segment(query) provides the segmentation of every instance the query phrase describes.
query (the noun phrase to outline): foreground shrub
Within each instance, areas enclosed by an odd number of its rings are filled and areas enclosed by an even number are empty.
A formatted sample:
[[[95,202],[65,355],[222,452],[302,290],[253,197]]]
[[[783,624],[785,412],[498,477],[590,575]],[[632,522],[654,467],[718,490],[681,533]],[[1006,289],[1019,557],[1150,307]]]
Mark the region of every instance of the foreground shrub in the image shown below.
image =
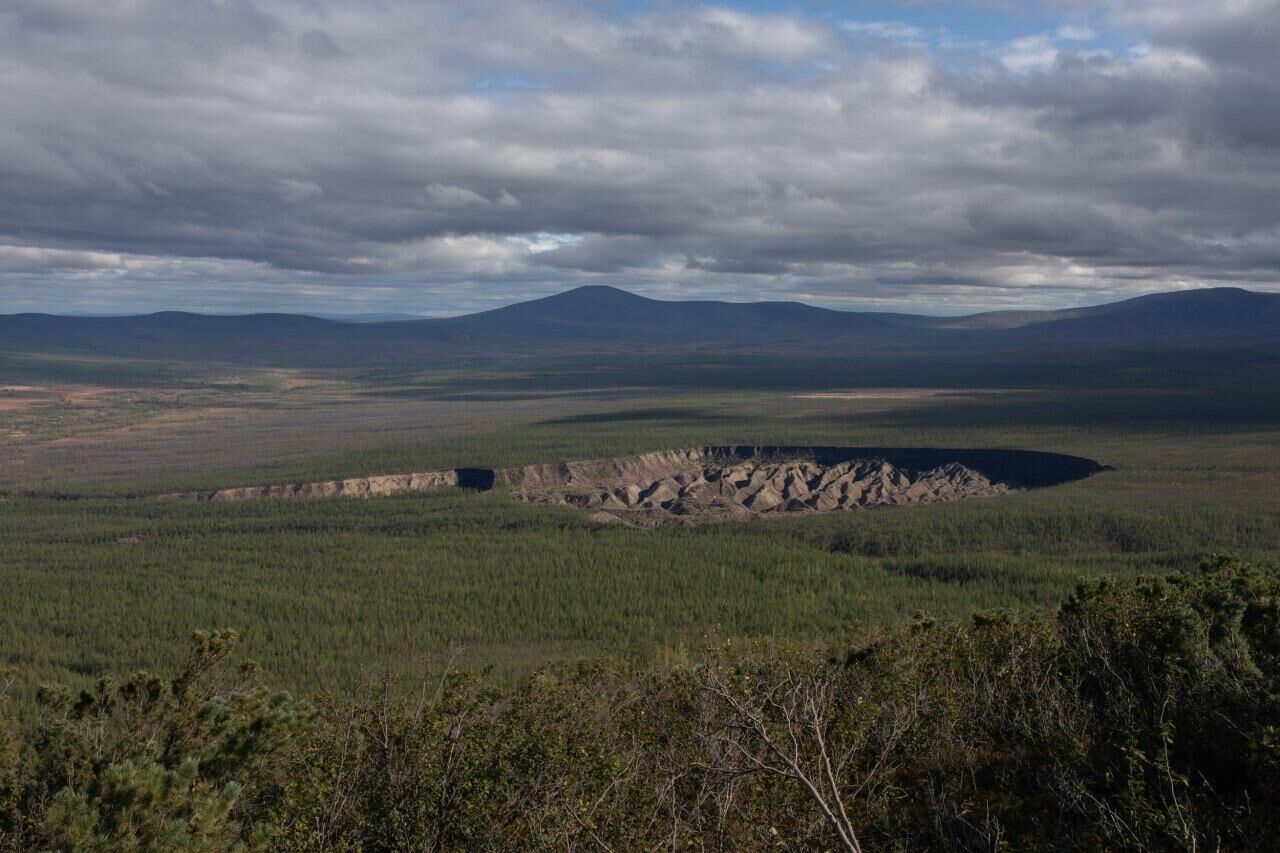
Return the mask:
[[[641,673],[604,663],[539,674],[514,691],[494,691],[473,675],[451,673],[411,700],[402,686],[382,684],[347,698],[319,697],[313,706],[259,686],[251,667],[227,674],[234,634],[197,634],[191,661],[172,682],[145,675],[78,695],[47,688],[33,729],[0,728],[0,839],[11,848],[389,850],[649,848],[912,850],[1272,849],[1280,830],[1280,580],[1276,573],[1217,558],[1192,575],[1083,585],[1052,617],[981,614],[962,624],[919,619],[865,647],[835,656],[761,645],[714,644],[695,665]]]
[[[311,717],[309,706],[297,702],[288,694],[257,685],[252,665],[245,665],[229,679],[223,671],[237,640],[233,631],[194,632],[192,653],[178,677],[168,681],[143,671],[120,684],[104,679],[92,690],[75,695],[60,687],[43,687],[38,698],[39,716],[31,740],[25,781],[20,787],[19,818],[10,824],[10,846],[81,850],[153,849],[178,850],[230,850],[252,840],[255,824],[263,821],[276,796],[292,737]]]

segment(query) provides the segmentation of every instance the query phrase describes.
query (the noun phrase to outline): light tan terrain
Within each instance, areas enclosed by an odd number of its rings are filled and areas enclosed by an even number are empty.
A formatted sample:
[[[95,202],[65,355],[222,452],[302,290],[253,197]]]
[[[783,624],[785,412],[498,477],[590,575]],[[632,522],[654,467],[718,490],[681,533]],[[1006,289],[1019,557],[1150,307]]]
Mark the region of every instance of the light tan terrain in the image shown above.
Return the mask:
[[[806,459],[784,461],[750,460],[696,465],[657,476],[643,465],[641,477],[611,476],[592,483],[588,477],[574,476],[559,484],[540,478],[522,484],[515,494],[526,501],[566,504],[596,510],[597,521],[611,520],[599,516],[612,514],[620,520],[652,519],[655,512],[681,517],[721,516],[744,517],[765,513],[822,512],[876,506],[915,504],[1005,494],[1012,489],[956,462],[921,472],[910,472],[881,459],[857,459],[826,466]]]
[[[339,497],[379,497],[400,493],[459,486],[457,471],[437,471],[352,478],[304,483],[240,487],[165,496],[219,502],[273,499]]]
[[[741,458],[707,446],[621,457],[496,469],[461,469],[180,493],[164,497],[216,502],[273,499],[336,497],[373,497],[459,486],[506,489],[525,502],[567,505],[596,511],[592,517],[601,522],[620,520],[648,524],[680,519],[691,520],[720,517],[746,517],[766,513],[821,512],[876,506],[916,504],[1004,494],[1014,489],[963,465],[953,462],[914,472],[879,458],[858,458],[827,465],[802,457],[783,459]]]
[[[0,389],[0,491],[109,489],[119,485],[135,493],[244,481],[246,469],[304,467],[310,461],[386,448],[428,447],[453,438],[477,441],[484,435],[590,410],[624,394],[596,393],[562,399],[533,394],[514,399],[420,397],[384,389],[367,390],[320,375],[313,379],[292,375],[281,377],[229,376],[219,387],[179,388],[87,388],[6,385]],[[278,473],[272,479],[298,482],[367,473],[366,465],[339,465],[310,477]],[[381,470],[406,471],[420,467],[411,463]],[[419,466],[428,470],[450,462],[427,461]]]
[[[802,393],[790,395],[795,399],[816,400],[910,400],[953,397],[970,397],[978,395],[990,395],[1024,393],[1029,393],[1029,389],[973,388],[917,388],[870,387],[854,389]]]

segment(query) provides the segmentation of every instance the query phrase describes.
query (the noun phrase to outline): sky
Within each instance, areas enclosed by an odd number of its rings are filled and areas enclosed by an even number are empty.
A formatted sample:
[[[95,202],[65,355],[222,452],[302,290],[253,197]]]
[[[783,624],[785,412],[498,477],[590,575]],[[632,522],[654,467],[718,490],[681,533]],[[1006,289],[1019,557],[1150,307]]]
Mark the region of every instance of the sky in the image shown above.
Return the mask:
[[[155,311],[459,314],[597,283],[664,299],[797,300],[836,308],[944,313],[1093,304],[1159,291],[1226,285],[1280,291],[1280,0],[1104,0],[739,3],[360,0],[1,0],[0,5],[0,313]]]

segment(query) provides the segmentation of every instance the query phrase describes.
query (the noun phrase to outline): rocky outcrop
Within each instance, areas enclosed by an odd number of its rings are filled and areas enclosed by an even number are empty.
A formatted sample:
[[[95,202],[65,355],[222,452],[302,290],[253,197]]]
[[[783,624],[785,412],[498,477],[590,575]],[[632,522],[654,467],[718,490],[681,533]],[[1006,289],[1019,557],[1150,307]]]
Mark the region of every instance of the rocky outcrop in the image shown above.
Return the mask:
[[[590,486],[610,480],[636,482],[657,479],[695,467],[714,454],[714,449],[703,447],[658,451],[627,457],[613,457],[589,460],[531,465],[497,470],[496,482],[516,489],[522,493],[535,493],[540,490]]]
[[[301,483],[229,488],[210,491],[192,492],[163,496],[169,498],[219,502],[276,499],[336,497],[374,497],[460,485],[457,470],[441,471],[377,476]]]
[[[668,521],[800,512],[822,512],[878,506],[917,504],[993,495],[1081,479],[1106,468],[1091,460],[1059,454],[1017,450],[975,450],[928,448],[878,448],[707,446],[651,452],[634,456],[539,464],[500,469],[468,468],[182,493],[164,497],[214,502],[251,500],[333,497],[373,497],[441,488],[502,489],[527,502],[578,506],[592,511],[591,518],[602,523],[620,522],[650,525]]]
[[[563,473],[558,477],[537,476],[522,483],[515,493],[525,501],[567,504],[605,512],[657,511],[679,516],[710,514],[740,516],[769,513],[820,512],[889,505],[917,504],[1008,493],[1010,488],[956,462],[921,472],[909,472],[881,459],[855,459],[828,466],[810,460],[799,459],[786,461],[739,460],[730,464],[699,464],[679,470],[638,478],[614,475],[592,479],[584,471]],[[676,460],[662,460],[639,468],[648,475]]]

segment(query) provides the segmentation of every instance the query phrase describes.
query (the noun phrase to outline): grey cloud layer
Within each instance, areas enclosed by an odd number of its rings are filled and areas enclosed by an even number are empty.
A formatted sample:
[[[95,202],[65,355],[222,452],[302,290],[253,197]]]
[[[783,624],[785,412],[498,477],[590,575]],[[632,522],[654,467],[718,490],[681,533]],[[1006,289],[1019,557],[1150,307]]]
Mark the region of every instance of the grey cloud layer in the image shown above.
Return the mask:
[[[1087,50],[1045,40],[1006,64],[992,50],[957,65],[860,29],[805,18],[692,7],[617,20],[576,4],[289,0],[9,0],[0,13],[0,300],[38,306],[46,294],[195,305],[191,299],[264,307],[309,299],[465,309],[600,277],[655,294],[802,298],[829,304],[983,306],[1072,302],[1085,290],[1111,295],[1204,283],[1271,284],[1280,269],[1280,134],[1280,3],[1119,2],[1095,11],[1100,23],[1138,34],[1133,50]]]

